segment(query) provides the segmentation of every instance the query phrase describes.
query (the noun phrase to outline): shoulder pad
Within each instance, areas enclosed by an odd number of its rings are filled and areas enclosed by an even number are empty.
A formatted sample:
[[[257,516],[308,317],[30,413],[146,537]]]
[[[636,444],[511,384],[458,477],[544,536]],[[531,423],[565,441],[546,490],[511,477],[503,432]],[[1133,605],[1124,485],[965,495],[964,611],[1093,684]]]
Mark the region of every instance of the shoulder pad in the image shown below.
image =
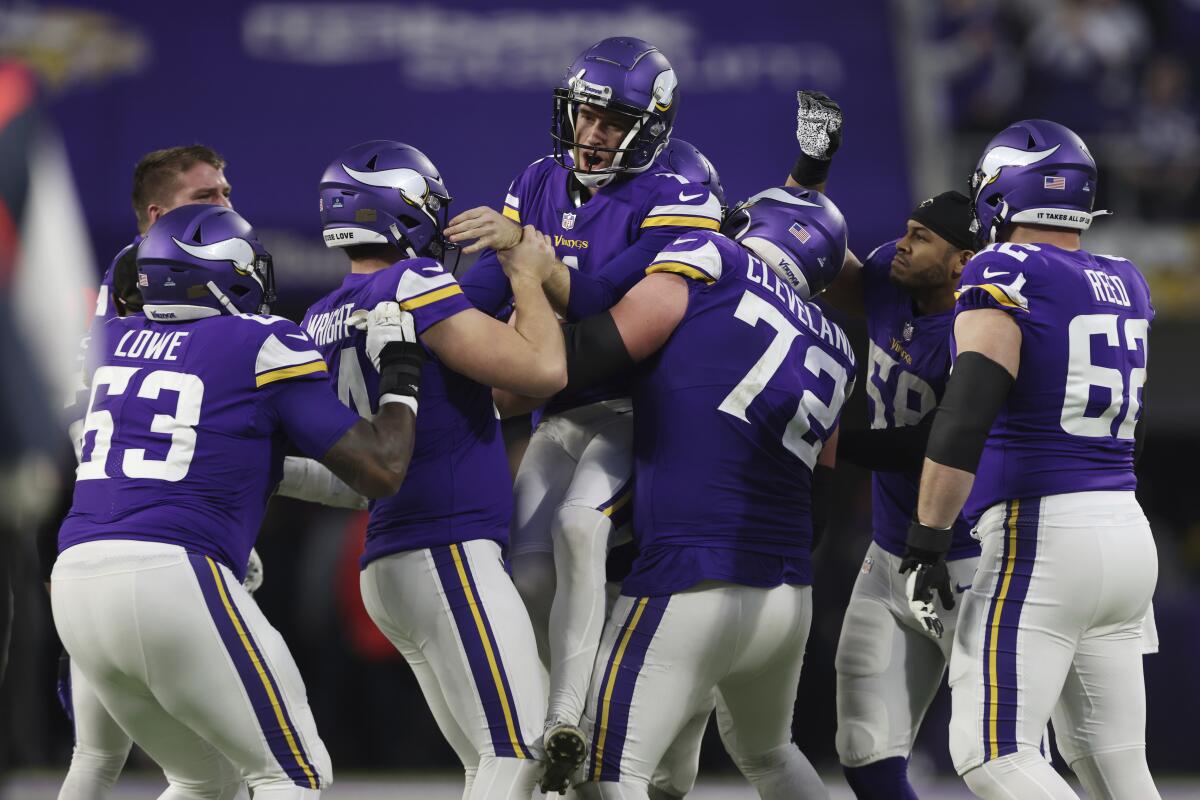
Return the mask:
[[[683,177],[667,171],[659,171],[647,175],[646,186],[650,199],[650,203],[640,227],[644,229],[654,227],[669,226],[717,231],[721,223],[721,207],[715,196],[704,186],[686,181]]]
[[[411,311],[462,291],[454,276],[437,261],[430,258],[420,258],[403,261],[380,273],[381,279],[397,281],[394,296],[395,300],[404,310]]]
[[[977,253],[967,264],[962,274],[960,286],[954,295],[958,298],[974,294],[978,297],[986,296],[990,298],[989,304],[997,305],[1003,308],[1029,312],[1029,301],[1023,292],[1027,279],[1026,274],[1027,260],[998,249],[994,244]],[[1030,251],[1029,256],[1037,255]]]
[[[724,262],[720,243],[724,238],[720,234],[704,230],[698,230],[680,236],[670,245],[658,254],[646,269],[646,274],[661,272],[673,273],[708,284],[716,282],[722,275]]]
[[[278,381],[327,371],[326,363],[315,347],[313,339],[296,324],[282,317],[250,315],[241,315],[241,319],[251,319],[262,324],[271,326],[259,342],[254,366],[255,386],[260,387]]]

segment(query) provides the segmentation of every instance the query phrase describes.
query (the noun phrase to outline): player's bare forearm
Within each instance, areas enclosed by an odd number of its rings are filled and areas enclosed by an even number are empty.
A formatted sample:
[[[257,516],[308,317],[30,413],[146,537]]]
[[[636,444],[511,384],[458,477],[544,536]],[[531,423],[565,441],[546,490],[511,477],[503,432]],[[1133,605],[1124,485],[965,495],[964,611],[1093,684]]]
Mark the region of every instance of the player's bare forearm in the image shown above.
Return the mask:
[[[931,527],[946,529],[952,526],[966,501],[974,481],[973,473],[947,466],[925,458],[920,486],[920,494],[917,511],[918,521]]]
[[[571,284],[570,267],[559,261],[543,285],[544,292],[552,307],[556,312],[565,316],[567,312],[570,295]]]
[[[531,386],[528,394],[535,396],[549,396],[564,388],[567,378],[565,348],[558,320],[543,289],[543,285],[532,276],[524,274],[515,274],[510,276],[517,313],[515,331],[527,343],[532,361],[529,368],[536,370],[540,376],[537,386]]]
[[[793,177],[789,174],[784,185],[787,187],[794,187],[811,189],[824,194],[827,184],[825,180],[818,183],[807,185],[802,185]]]
[[[842,312],[858,315],[864,314],[862,275],[862,262],[848,249],[841,269],[834,281],[820,296],[821,301]]]
[[[386,497],[396,493],[403,482],[411,457],[415,432],[415,413],[404,403],[385,403],[371,421],[359,421],[335,443],[320,461],[349,486],[359,493],[372,498]]]

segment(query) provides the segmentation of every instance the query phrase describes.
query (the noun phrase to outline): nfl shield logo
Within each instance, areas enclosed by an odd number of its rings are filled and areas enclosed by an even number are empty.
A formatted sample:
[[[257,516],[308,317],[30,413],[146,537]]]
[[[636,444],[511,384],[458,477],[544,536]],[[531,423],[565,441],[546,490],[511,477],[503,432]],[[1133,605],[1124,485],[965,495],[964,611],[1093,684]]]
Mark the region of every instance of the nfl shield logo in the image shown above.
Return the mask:
[[[573,212],[563,212],[561,227],[565,230],[572,230],[574,226],[577,214]]]
[[[911,342],[915,332],[915,327],[912,321],[906,321],[902,328],[902,338],[905,343]]]

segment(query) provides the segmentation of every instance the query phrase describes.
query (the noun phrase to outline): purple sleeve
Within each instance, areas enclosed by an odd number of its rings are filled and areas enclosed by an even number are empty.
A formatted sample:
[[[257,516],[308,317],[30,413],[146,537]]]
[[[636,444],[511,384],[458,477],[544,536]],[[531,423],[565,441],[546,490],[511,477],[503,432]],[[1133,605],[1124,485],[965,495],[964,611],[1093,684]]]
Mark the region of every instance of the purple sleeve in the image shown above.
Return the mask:
[[[1011,315],[1021,324],[1029,315],[1029,302],[1026,295],[1027,272],[1022,262],[1027,259],[988,248],[978,253],[967,265],[963,272],[958,292],[955,310],[956,314],[969,310],[987,308],[1000,310]]]
[[[279,427],[301,452],[315,459],[321,459],[344,434],[360,420],[359,415],[340,402],[323,373],[311,379],[298,379],[279,381],[269,387],[263,400],[264,405],[274,417]]]
[[[613,306],[635,285],[645,276],[647,268],[659,253],[672,244],[682,231],[677,227],[659,227],[649,229],[625,250],[608,262],[594,275],[589,275],[575,269],[570,270],[570,290],[567,309],[568,318],[573,320],[603,312]]]
[[[478,309],[492,316],[497,316],[507,307],[511,298],[511,289],[507,277],[504,273],[495,252],[489,248],[483,251],[479,258],[464,274],[459,283],[466,298]]]

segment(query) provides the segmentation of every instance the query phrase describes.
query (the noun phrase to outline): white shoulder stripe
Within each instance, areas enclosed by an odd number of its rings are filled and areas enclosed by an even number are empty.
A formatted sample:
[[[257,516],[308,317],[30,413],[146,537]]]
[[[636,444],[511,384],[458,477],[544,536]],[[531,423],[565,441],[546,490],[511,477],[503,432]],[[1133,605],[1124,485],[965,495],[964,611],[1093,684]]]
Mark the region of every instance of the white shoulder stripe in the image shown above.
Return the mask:
[[[519,198],[511,193],[506,193],[505,204],[515,209],[519,209]]]
[[[282,343],[275,335],[271,334],[266,338],[261,347],[256,360],[255,369],[256,375],[282,368],[310,363],[324,359],[316,349],[301,351],[293,350]]]
[[[719,202],[710,192],[707,199],[703,204],[670,204],[653,206],[648,213],[647,218],[658,216],[691,216],[708,218],[720,222],[722,217]]]
[[[679,251],[665,251],[657,255],[647,271],[676,271],[668,268],[673,265],[683,265],[693,268],[715,281],[721,279],[723,262],[720,252],[712,241],[707,241],[700,247],[693,250]],[[660,265],[660,269],[654,269]]]
[[[427,275],[415,270],[406,270],[397,284],[396,300],[401,303],[439,288],[456,283],[454,276],[448,272],[444,272],[433,275]]]

